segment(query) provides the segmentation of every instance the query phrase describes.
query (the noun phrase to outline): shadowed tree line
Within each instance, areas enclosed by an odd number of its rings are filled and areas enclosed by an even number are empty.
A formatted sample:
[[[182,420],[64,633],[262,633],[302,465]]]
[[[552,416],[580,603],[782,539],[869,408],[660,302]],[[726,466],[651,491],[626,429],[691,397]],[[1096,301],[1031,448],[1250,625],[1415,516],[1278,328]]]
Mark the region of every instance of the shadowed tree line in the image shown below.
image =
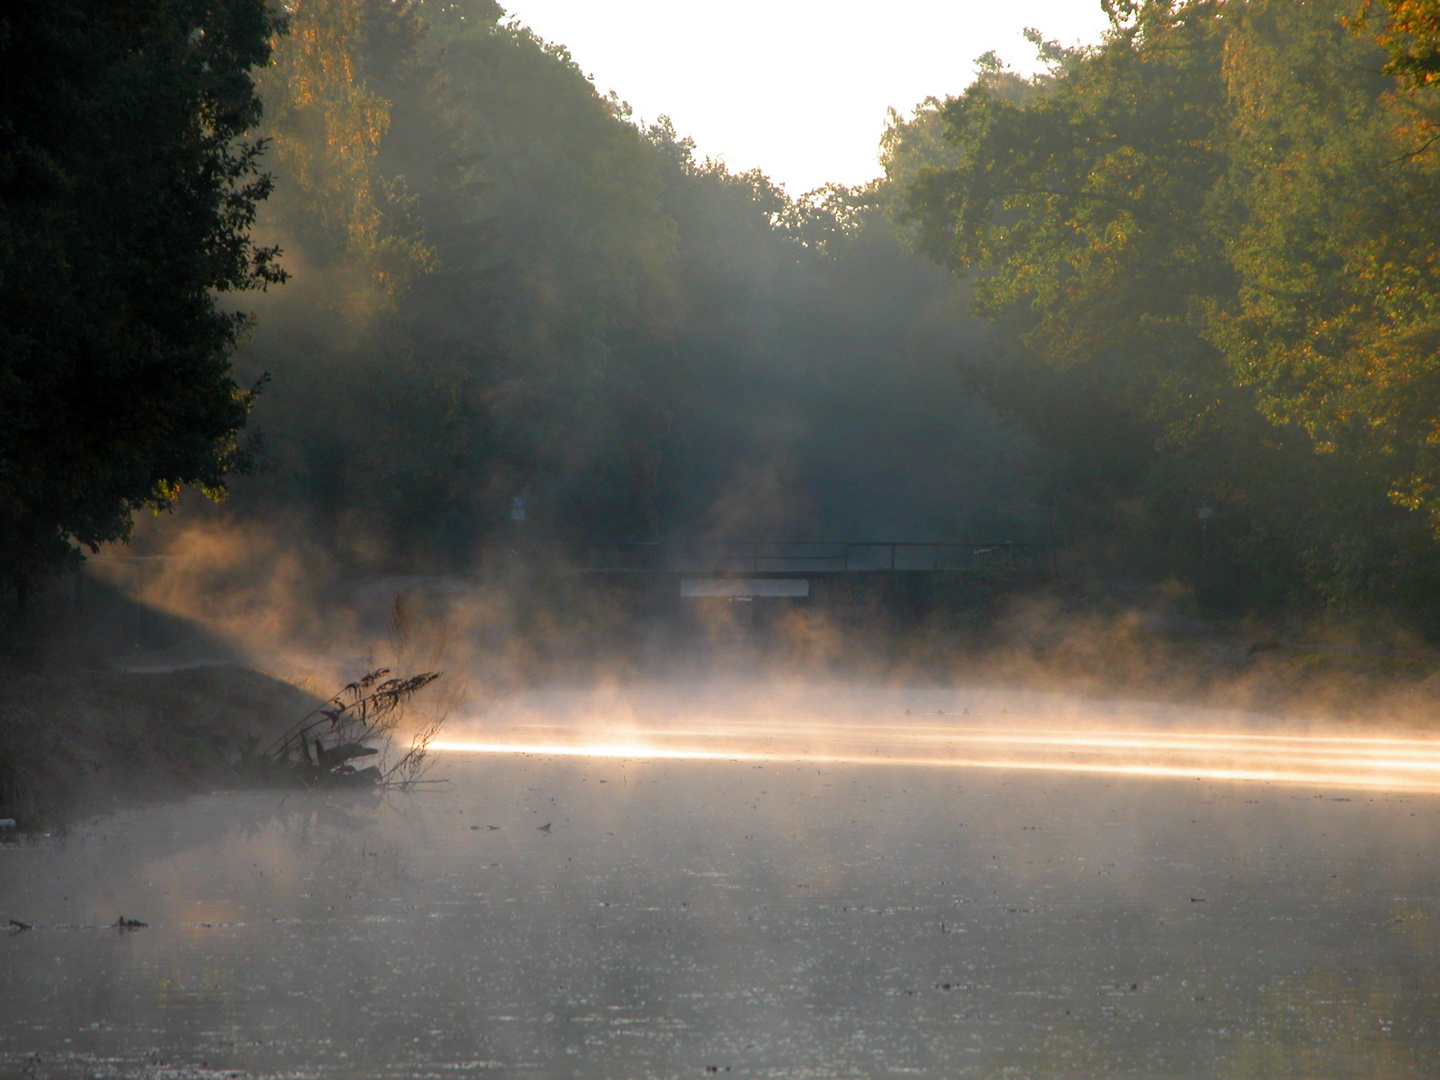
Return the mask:
[[[139,0],[102,4],[73,0],[17,0],[0,11],[0,580],[21,598],[37,576],[78,559],[77,546],[91,547],[128,537],[134,509],[169,507],[184,484],[222,493],[228,474],[246,468],[251,456],[239,437],[254,395],[231,371],[231,357],[250,320],[216,305],[215,293],[254,290],[284,279],[273,249],[253,244],[249,228],[271,182],[257,167],[261,147],[252,134],[262,112],[252,73],[267,61],[280,22],[262,0]]]
[[[701,158],[664,117],[648,123],[593,86],[561,46],[543,42],[487,0],[294,0],[282,21],[256,1],[13,5],[2,18],[0,159],[0,571],[15,589],[85,547],[127,537],[134,509],[169,507],[184,486],[232,496],[215,514],[295,523],[356,570],[466,568],[484,542],[516,535],[566,539],[893,537],[1055,538],[1093,564],[1193,580],[1214,602],[1237,608],[1295,603],[1399,606],[1423,621],[1440,584],[1435,250],[1437,17],[1434,3],[1106,0],[1113,27],[1099,46],[1070,50],[1033,35],[1047,70],[1022,78],[985,55],[964,92],[891,117],[876,183],[791,196],[765,178]],[[246,296],[245,315],[224,294],[281,282],[285,287]]]
[[[284,249],[295,280],[261,304],[258,334],[239,362],[246,373],[275,373],[255,415],[275,470],[237,488],[234,513],[295,513],[348,563],[426,568],[467,566],[483,540],[511,535],[510,506],[525,499],[525,535],[564,539],[655,540],[682,533],[744,538],[888,534],[1026,534],[1035,530],[1034,447],[965,389],[952,356],[986,330],[966,313],[963,286],[899,242],[876,193],[830,189],[792,200],[765,177],[701,159],[665,118],[642,124],[619,99],[600,95],[561,47],[544,43],[490,4],[308,0],[292,7],[292,31],[262,81],[278,185],[259,227]]]
[[[1430,84],[1436,25],[1434,4],[1270,1],[1169,3],[1111,0],[1112,29],[1100,46],[1071,51],[1035,36],[1049,71],[1024,80],[990,64],[961,96],[931,103],[891,135],[920,149],[937,142],[945,157],[916,167],[899,216],[919,249],[974,282],[976,311],[1003,327],[1004,347],[974,358],[969,371],[987,400],[1022,422],[1060,455],[1061,495],[1074,537],[1143,552],[1160,568],[1199,545],[1198,510],[1209,507],[1208,539],[1239,603],[1323,600],[1337,604],[1398,605],[1427,620],[1436,595],[1440,413],[1437,252],[1437,102]]]

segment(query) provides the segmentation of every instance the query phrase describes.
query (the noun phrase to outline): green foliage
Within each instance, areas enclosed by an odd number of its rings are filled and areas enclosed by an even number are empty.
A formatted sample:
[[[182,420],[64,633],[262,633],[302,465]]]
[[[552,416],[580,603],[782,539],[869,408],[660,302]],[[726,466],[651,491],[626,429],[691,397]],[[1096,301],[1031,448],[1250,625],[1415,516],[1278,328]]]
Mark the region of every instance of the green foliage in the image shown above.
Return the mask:
[[[994,91],[991,79],[982,79],[939,111],[962,157],[955,167],[921,166],[911,189],[910,207],[925,252],[956,269],[975,271],[977,310],[991,318],[1018,320],[1027,346],[1058,367],[1102,372],[1111,404],[1162,432],[1182,437],[1210,405],[1221,365],[1199,336],[1193,301],[1231,287],[1222,251],[1206,224],[1205,205],[1226,164],[1213,139],[1223,88],[1215,76],[1222,39],[1211,20],[1195,19],[1152,30],[1143,48],[1122,34],[1091,56],[1068,54],[1057,58],[1057,72],[1020,100]]]
[[[1354,21],[1356,27],[1362,29],[1370,25],[1376,25],[1375,40],[1389,54],[1385,72],[1399,77],[1402,82],[1418,89],[1440,81],[1440,2],[1433,0],[1364,0]]]
[[[901,214],[918,249],[974,280],[977,311],[996,321],[1009,343],[970,364],[976,386],[1066,455],[1059,498],[1081,532],[1142,540],[1171,567],[1192,534],[1195,507],[1219,506],[1215,524],[1234,596],[1428,603],[1437,551],[1421,520],[1400,507],[1432,510],[1440,427],[1435,390],[1434,191],[1431,106],[1421,90],[1398,93],[1373,42],[1346,27],[1344,3],[1116,1],[1109,36],[1093,50],[1045,49],[1050,72],[1023,84],[990,63],[962,96],[929,105],[915,120],[892,126],[889,171],[909,192]],[[918,135],[939,122],[951,147],[948,157]]]
[[[244,466],[248,452],[235,441],[255,395],[233,379],[229,357],[248,326],[246,316],[217,307],[215,293],[256,288],[282,280],[274,249],[251,244],[250,224],[271,183],[258,169],[259,142],[245,140],[261,117],[251,70],[266,63],[279,24],[263,0],[134,0],[100,5],[74,0],[19,0],[0,11],[0,578],[22,593],[38,574],[77,557],[72,544],[92,547],[128,536],[136,507],[169,507],[184,484],[223,494],[228,473]]]
[[[1233,277],[1211,224],[1211,201],[1227,165],[1216,138],[1225,90],[1217,75],[1224,36],[1211,18],[1156,23],[1147,8],[1146,34],[1119,26],[1104,45],[1092,51],[1050,50],[1050,71],[1027,84],[991,67],[960,97],[931,105],[909,126],[943,124],[952,156],[910,165],[905,132],[892,129],[888,174],[907,182],[908,198],[900,214],[921,250],[975,281],[975,309],[1005,327],[1011,344],[971,360],[972,378],[988,397],[1066,453],[1064,518],[1115,517],[1115,501],[1151,485],[1169,492],[1169,502],[1219,498],[1229,477],[1206,474],[1237,414],[1245,412],[1218,352],[1206,339],[1203,300],[1233,290]],[[1190,466],[1188,482],[1179,482],[1177,455]]]
[[[303,247],[308,258],[323,266],[348,258],[384,296],[392,296],[416,274],[424,272],[433,255],[407,218],[408,201],[403,185],[380,176],[377,166],[378,149],[391,121],[390,105],[368,86],[362,74],[366,27],[376,18],[368,0],[295,0],[286,7],[290,34],[276,51],[276,63],[259,84],[269,108],[274,161],[287,180],[270,213]],[[386,22],[393,32],[418,32],[407,8],[390,6],[395,14]]]
[[[1226,74],[1235,108],[1232,178],[1235,224],[1230,254],[1244,281],[1234,302],[1216,314],[1216,333],[1241,381],[1258,387],[1261,410],[1274,422],[1302,425],[1321,450],[1364,463],[1399,504],[1424,511],[1440,527],[1440,494],[1435,491],[1440,430],[1440,279],[1437,275],[1437,165],[1433,155],[1419,151],[1433,129],[1428,100],[1393,93],[1393,84],[1379,73],[1379,50],[1341,25],[1339,4],[1325,21],[1287,5],[1255,3],[1233,33]]]
[[[1434,595],[1435,535],[1440,513],[1435,491],[1439,405],[1436,358],[1440,280],[1436,276],[1436,160],[1426,151],[1434,136],[1433,104],[1424,88],[1385,78],[1377,44],[1346,25],[1349,3],[1297,5],[1254,0],[1230,20],[1224,75],[1230,109],[1228,121],[1230,164],[1224,226],[1228,255],[1239,276],[1238,290],[1213,309],[1211,338],[1222,349],[1238,383],[1256,388],[1258,408],[1272,423],[1302,429],[1323,466],[1312,519],[1331,522],[1320,586],[1326,594],[1397,598],[1403,604],[1426,607]],[[1303,520],[1296,535],[1303,540],[1321,530]],[[1344,528],[1333,522],[1340,505]]]
[[[600,95],[562,47],[542,41],[489,0],[294,0],[267,68],[277,23],[258,0],[136,0],[107,7],[12,4],[0,26],[0,554],[12,585],[88,546],[127,536],[135,507],[168,507],[184,483],[218,493],[252,455],[236,439],[253,403],[272,469],[235,483],[235,514],[300,514],[347,560],[370,567],[468,565],[478,544],[517,533],[506,513],[514,495],[529,499],[524,535],[587,540],[878,534],[1036,536],[1044,524],[1128,567],[1191,577],[1234,606],[1296,600],[1434,606],[1440,530],[1440,105],[1434,97],[1437,10],[1432,0],[1107,0],[1112,29],[1096,47],[1070,50],[1029,31],[1046,70],[1026,79],[986,54],[965,92],[891,117],[878,182],[791,195],[764,176],[703,159],[667,118],[640,123],[614,94]],[[259,324],[216,304],[216,294],[280,281],[279,247],[294,282],[255,301]],[[276,185],[258,171],[259,134],[272,141]],[[1200,566],[1196,510],[1214,507]],[[271,370],[276,384],[261,400],[245,389]]]
[[[257,413],[275,469],[243,485],[237,513],[302,513],[346,559],[372,566],[467,565],[479,543],[507,533],[510,498],[528,496],[527,533],[538,537],[649,540],[680,532],[763,534],[994,531],[1026,537],[1032,525],[1031,447],[967,394],[951,360],[959,342],[979,332],[954,280],[898,244],[883,209],[889,195],[831,187],[795,200],[757,171],[739,175],[704,160],[664,117],[642,126],[616,98],[599,94],[562,49],[545,43],[490,4],[329,0],[295,8],[296,33],[281,44],[267,105],[279,145],[276,192],[261,225],[284,246],[296,280],[265,304],[245,365],[277,374]],[[376,288],[370,258],[336,225],[367,199],[380,209],[379,231],[411,237],[431,253],[396,291]],[[385,117],[361,167],[331,152],[332,136],[362,114]],[[349,81],[309,80],[315,96],[299,101],[294,76],[320,46]],[[382,189],[409,193],[403,225],[374,196]]]

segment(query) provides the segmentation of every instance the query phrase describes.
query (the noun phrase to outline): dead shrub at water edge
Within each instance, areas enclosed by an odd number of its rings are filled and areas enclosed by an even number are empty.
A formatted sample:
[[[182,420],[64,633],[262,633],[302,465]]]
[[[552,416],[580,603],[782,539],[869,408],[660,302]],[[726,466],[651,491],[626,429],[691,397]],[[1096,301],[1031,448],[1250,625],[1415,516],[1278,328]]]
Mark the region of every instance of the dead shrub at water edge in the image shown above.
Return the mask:
[[[375,668],[345,687],[293,725],[263,751],[244,754],[243,770],[255,778],[297,780],[306,786],[411,788],[421,783],[432,761],[428,749],[445,721],[443,716],[431,718],[413,735],[408,750],[393,764],[385,766],[385,754],[404,715],[407,703],[442,676],[440,672],[424,672],[407,676],[394,676],[388,668]],[[357,768],[355,762],[374,757],[381,763]]]

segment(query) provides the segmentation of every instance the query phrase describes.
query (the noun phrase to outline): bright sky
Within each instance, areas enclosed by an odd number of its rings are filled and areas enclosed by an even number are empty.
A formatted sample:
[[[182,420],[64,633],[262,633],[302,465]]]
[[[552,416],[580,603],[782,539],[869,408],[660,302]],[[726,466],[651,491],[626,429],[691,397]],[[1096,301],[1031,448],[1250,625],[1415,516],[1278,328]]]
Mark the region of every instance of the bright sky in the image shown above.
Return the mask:
[[[1035,71],[1035,53],[1021,33],[1029,25],[1066,44],[1097,41],[1106,23],[1098,0],[893,0],[860,4],[852,0],[732,0],[728,4],[689,0],[510,0],[506,10],[547,40],[564,44],[603,94],[613,89],[646,120],[670,114],[680,134],[694,137],[702,156],[722,157],[736,171],[758,166],[796,195],[830,180],[853,184],[878,176],[877,149],[888,105],[907,112],[926,97],[958,93],[973,79],[973,59],[992,49],[1015,70]]]

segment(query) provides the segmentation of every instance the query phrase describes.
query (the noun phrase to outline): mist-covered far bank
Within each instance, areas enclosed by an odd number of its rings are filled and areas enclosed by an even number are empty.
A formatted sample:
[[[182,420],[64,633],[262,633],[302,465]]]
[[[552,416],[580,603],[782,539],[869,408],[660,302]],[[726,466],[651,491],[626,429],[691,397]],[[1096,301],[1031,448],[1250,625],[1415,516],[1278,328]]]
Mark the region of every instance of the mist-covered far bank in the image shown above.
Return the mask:
[[[264,440],[266,472],[234,480],[224,520],[284,520],[359,573],[469,571],[486,544],[541,541],[884,539],[1045,541],[1093,576],[1178,583],[1217,616],[1298,612],[1399,620],[1430,636],[1439,551],[1425,513],[1427,379],[1387,374],[1339,406],[1348,371],[1421,371],[1425,335],[1421,284],[1392,348],[1372,297],[1344,307],[1371,248],[1409,259],[1385,217],[1335,219],[1333,258],[1357,271],[1314,281],[1316,310],[1361,312],[1312,360],[1286,306],[1312,254],[1265,231],[1267,213],[1305,228],[1354,203],[1387,153],[1429,123],[1427,88],[1397,89],[1380,40],[1343,23],[1343,3],[1294,10],[1256,0],[1227,21],[1204,3],[1118,9],[1102,44],[1069,50],[1033,34],[1045,71],[1022,78],[987,54],[947,93],[894,116],[880,149],[885,178],[859,190],[831,185],[792,199],[757,171],[738,175],[706,159],[665,119],[641,125],[622,101],[600,95],[560,44],[543,42],[493,4],[299,4],[261,87],[276,185],[256,234],[280,246],[293,280],[259,299],[256,333],[236,362],[246,379],[271,374],[251,421]],[[1288,196],[1265,181],[1271,95],[1297,109],[1284,167],[1308,178]],[[1429,154],[1375,181],[1393,219],[1421,208]],[[1326,112],[1345,63],[1375,72],[1344,86],[1350,119]],[[1284,74],[1288,61],[1314,63],[1305,77]]]
[[[147,558],[201,532],[265,537],[349,578],[476,573],[491,548],[603,542],[862,540],[1045,544],[1075,580],[1190,594],[1201,618],[1388,620],[1433,640],[1440,561],[1433,507],[1435,286],[1430,258],[1436,104],[1423,33],[1399,0],[1352,20],[1345,4],[1150,2],[1115,6],[1101,43],[1070,49],[1032,32],[1042,71],[1022,77],[987,52],[934,97],[889,118],[875,184],[788,195],[765,177],[702,159],[669,120],[637,121],[623,101],[599,93],[559,43],[543,41],[489,0],[297,0],[281,19],[250,0],[231,0],[245,25],[224,130],[192,164],[213,170],[211,260],[189,284],[117,272],[128,290],[152,281],[147,301],[106,307],[103,288],[76,295],[76,325],[105,322],[131,345],[165,332],[207,364],[199,398],[179,391],[183,366],[129,347],[112,373],[77,362],[91,338],[76,332],[61,366],[41,364],[30,345],[61,323],[17,302],[3,453],[5,590],[19,609],[35,583],[109,544]],[[41,185],[31,193],[71,223],[44,258],[104,270],[69,249],[162,212],[164,185],[149,179],[150,199],[92,221],[98,201]],[[217,104],[204,59],[177,25],[160,27],[191,125]],[[100,184],[105,162],[29,109],[25,146],[62,152],[73,175]],[[108,68],[82,87],[101,117],[125,106]],[[161,318],[177,288],[199,322]],[[803,113],[762,122],[801,127]],[[171,515],[134,526],[145,508]]]
[[[401,4],[296,5],[292,29],[262,81],[276,187],[257,228],[281,248],[293,279],[258,302],[256,334],[236,361],[246,377],[271,376],[251,421],[264,440],[267,472],[236,480],[224,512],[239,519],[293,517],[341,557],[373,570],[467,568],[481,543],[514,536],[513,501],[525,500],[524,535],[540,539],[642,541],[685,535],[719,538],[1033,538],[1042,528],[1043,454],[1021,430],[1005,424],[966,387],[956,357],[983,346],[988,328],[967,314],[967,287],[902,244],[890,222],[891,194],[830,188],[793,201],[759,173],[737,175],[701,159],[666,120],[638,129],[623,103],[601,97],[559,46],[542,42],[489,4]],[[343,82],[323,74],[340,66],[354,74]]]

